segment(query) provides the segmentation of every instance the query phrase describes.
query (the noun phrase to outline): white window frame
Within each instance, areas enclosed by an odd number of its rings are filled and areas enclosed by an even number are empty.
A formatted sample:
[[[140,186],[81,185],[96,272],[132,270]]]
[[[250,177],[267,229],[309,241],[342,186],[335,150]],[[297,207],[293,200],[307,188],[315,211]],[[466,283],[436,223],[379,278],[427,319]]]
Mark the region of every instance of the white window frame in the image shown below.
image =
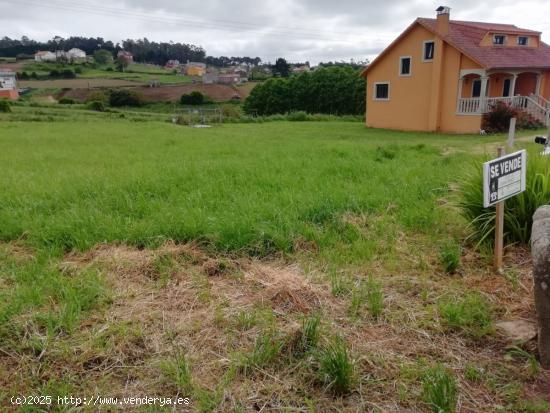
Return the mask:
[[[376,101],[389,101],[390,99],[390,81],[383,81],[379,82],[374,82],[373,85],[373,100]],[[388,97],[386,98],[377,98],[377,85],[383,85],[383,84],[388,86]]]
[[[412,56],[400,56],[399,59],[399,63],[398,72],[399,76],[404,77],[410,77],[412,74]],[[402,73],[402,61],[405,59],[409,59],[409,73]]]
[[[422,62],[433,62],[435,55],[435,40],[425,40],[423,41],[422,50]],[[433,43],[433,54],[431,59],[427,59],[425,58],[426,46],[427,43]]]
[[[520,46],[528,46],[529,44],[529,36],[517,36],[517,45]],[[520,38],[524,38],[526,39],[526,43],[525,44],[521,44],[520,42]]]
[[[493,34],[493,45],[500,46],[505,46],[506,44],[507,36],[504,34]],[[496,43],[495,41],[496,37],[502,37],[503,39],[503,43]]]

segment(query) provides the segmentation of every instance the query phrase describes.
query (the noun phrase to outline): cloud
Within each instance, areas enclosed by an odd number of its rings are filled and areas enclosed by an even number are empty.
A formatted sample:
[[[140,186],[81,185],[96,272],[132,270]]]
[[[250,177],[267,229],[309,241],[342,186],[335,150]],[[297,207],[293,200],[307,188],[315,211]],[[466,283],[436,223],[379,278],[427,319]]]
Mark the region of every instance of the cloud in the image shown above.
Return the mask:
[[[418,16],[431,17],[435,15],[435,2],[426,0],[396,0],[384,2],[380,0],[265,0],[203,0],[194,2],[173,0],[122,0],[109,2],[97,0],[51,0],[47,2],[40,0],[0,0],[0,7],[11,11],[0,15],[1,36],[20,37],[24,35],[41,40],[46,40],[56,35],[67,36],[76,35],[105,37],[116,42],[128,38],[147,38],[151,40],[191,43],[204,47],[210,55],[238,55],[259,56],[265,61],[273,61],[281,55],[292,61],[309,61],[313,63],[323,61],[373,58]],[[542,38],[548,40],[550,26],[543,17],[550,15],[550,3],[546,0],[449,0],[444,3],[452,8],[451,17],[455,19],[505,22],[546,32]]]

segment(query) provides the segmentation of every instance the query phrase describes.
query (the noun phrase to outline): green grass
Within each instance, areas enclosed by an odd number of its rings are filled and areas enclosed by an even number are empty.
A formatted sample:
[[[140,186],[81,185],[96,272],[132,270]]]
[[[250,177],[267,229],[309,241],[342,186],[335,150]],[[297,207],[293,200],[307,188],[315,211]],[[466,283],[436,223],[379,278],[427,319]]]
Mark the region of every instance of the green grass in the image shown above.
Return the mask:
[[[458,390],[456,380],[452,374],[439,365],[425,372],[423,379],[423,396],[424,400],[433,413],[454,413],[456,409]]]
[[[321,379],[328,389],[338,395],[348,394],[354,387],[356,380],[355,364],[344,340],[339,337],[335,337],[332,341],[325,346],[318,354],[319,366],[319,372]]]
[[[446,298],[440,301],[438,306],[443,326],[448,329],[462,332],[466,335],[475,339],[479,339],[492,332],[492,313],[490,305],[487,301],[480,293],[470,292],[461,298]]]
[[[221,250],[263,255],[278,251],[292,252],[295,238],[302,237],[317,244],[324,252],[342,260],[368,260],[375,255],[380,238],[393,237],[398,230],[437,233],[443,212],[436,207],[435,200],[446,193],[447,182],[467,158],[464,154],[446,158],[439,153],[446,144],[467,145],[466,138],[419,134],[403,134],[365,129],[361,124],[329,122],[325,124],[280,122],[258,125],[225,125],[204,131],[162,123],[135,123],[123,121],[106,122],[10,123],[1,125],[0,162],[10,166],[0,177],[3,190],[0,194],[0,239],[6,241],[25,236],[30,245],[65,250],[85,250],[99,242],[122,242],[138,245],[152,245],[169,238],[179,241],[197,240]],[[345,219],[346,215],[365,214],[376,222],[369,234]],[[397,143],[395,158],[378,161],[376,148]],[[418,147],[420,141],[433,144]]]

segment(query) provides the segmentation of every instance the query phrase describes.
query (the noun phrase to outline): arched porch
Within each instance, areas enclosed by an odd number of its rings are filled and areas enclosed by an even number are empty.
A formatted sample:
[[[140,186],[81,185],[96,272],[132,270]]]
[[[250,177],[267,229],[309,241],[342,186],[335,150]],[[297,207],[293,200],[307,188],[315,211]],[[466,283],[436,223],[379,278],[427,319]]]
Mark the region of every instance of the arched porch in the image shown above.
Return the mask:
[[[523,109],[529,108],[530,111],[541,112],[541,116],[545,117],[550,114],[550,102],[540,96],[542,73],[538,71],[526,70],[504,70],[486,71],[482,69],[467,69],[460,72],[457,103],[457,113],[477,115],[487,112],[496,101],[503,101],[515,107]]]

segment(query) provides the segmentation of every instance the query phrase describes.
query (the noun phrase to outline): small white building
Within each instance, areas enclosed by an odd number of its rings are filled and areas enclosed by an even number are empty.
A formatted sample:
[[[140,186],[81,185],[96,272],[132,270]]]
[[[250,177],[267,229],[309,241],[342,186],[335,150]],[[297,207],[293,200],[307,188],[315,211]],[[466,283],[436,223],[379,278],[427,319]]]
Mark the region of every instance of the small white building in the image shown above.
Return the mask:
[[[55,53],[48,51],[38,51],[35,55],[34,57],[36,62],[55,62],[57,58]]]
[[[4,69],[0,68],[0,98],[6,98],[16,100],[19,96],[17,86],[16,74],[12,70]]]
[[[71,61],[80,60],[85,60],[86,58],[86,54],[83,50],[76,48],[71,48],[66,54],[67,58]]]

